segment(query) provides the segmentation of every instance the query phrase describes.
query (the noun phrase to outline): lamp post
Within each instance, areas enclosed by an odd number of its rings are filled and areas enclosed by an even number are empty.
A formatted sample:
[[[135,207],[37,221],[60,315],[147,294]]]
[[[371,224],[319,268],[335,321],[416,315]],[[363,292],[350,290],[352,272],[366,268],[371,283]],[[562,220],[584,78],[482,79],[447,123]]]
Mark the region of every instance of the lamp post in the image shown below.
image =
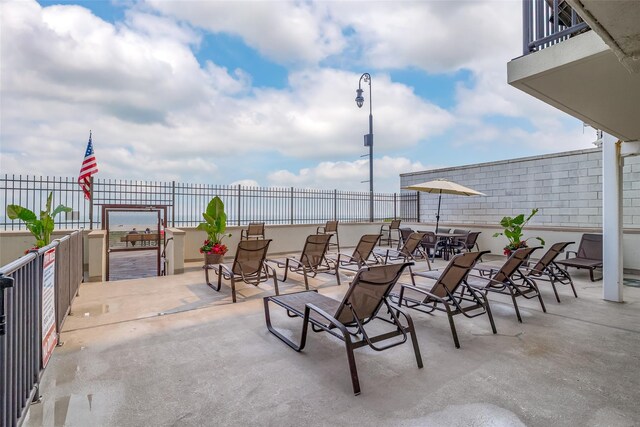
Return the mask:
[[[373,183],[373,124],[372,107],[371,84],[371,77],[369,73],[363,73],[359,80],[359,87],[357,90],[357,95],[355,99],[358,107],[361,108],[364,103],[363,90],[361,87],[362,80],[369,85],[369,105],[370,109],[369,118],[369,133],[364,136],[364,145],[369,147],[369,193],[370,199],[370,222],[374,222],[374,206]]]

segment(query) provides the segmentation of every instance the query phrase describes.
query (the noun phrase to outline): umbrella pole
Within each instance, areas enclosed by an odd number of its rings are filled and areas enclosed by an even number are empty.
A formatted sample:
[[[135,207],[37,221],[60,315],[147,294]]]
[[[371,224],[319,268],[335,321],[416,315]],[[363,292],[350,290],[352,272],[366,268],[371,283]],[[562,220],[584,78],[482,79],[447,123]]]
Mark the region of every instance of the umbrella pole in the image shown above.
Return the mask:
[[[441,198],[442,190],[440,190],[439,197],[438,208],[436,218],[437,220],[435,233],[438,233],[439,222],[440,216]]]

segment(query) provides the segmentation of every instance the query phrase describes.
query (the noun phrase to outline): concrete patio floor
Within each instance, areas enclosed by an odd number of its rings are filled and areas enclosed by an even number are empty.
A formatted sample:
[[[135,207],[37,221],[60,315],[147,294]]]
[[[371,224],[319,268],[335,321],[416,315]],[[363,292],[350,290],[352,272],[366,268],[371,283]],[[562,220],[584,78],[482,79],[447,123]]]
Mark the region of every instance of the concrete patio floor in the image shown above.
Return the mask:
[[[355,352],[363,394],[353,396],[344,346],[331,335],[311,333],[304,351],[298,354],[266,331],[261,296],[272,294],[271,283],[257,288],[241,284],[237,304],[230,304],[230,289],[225,285],[219,294],[206,286],[199,265],[191,263],[192,270],[177,276],[83,284],[62,332],[63,347],[57,348],[42,378],[42,402],[31,407],[24,426],[142,426],[295,425],[502,426],[639,426],[640,418],[640,288],[625,287],[625,304],[601,301],[601,282],[591,283],[586,273],[572,270],[579,298],[574,298],[566,287],[560,288],[561,305],[556,302],[549,284],[540,284],[548,312],[543,314],[536,300],[520,301],[524,323],[518,323],[509,299],[490,295],[498,334],[493,336],[486,316],[472,319],[455,316],[462,348],[455,349],[446,316],[410,312],[415,322],[425,369],[418,369],[410,344],[379,352],[364,347]],[[323,274],[310,282],[324,294],[339,298],[348,286],[335,286],[335,278]],[[292,336],[299,337],[300,322],[278,312],[273,321]],[[281,293],[302,290],[301,281],[298,276],[280,286]]]

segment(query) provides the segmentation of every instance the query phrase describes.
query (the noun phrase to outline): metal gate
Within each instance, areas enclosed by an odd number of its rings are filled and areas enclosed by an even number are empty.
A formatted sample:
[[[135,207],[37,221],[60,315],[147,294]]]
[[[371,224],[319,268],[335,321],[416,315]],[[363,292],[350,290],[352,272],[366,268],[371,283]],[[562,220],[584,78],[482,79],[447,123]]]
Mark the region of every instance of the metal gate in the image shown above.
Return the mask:
[[[166,225],[167,206],[113,205],[103,205],[102,209],[103,227],[107,232],[106,259],[106,277],[107,281],[157,276],[161,275],[161,252],[164,245],[164,229]]]

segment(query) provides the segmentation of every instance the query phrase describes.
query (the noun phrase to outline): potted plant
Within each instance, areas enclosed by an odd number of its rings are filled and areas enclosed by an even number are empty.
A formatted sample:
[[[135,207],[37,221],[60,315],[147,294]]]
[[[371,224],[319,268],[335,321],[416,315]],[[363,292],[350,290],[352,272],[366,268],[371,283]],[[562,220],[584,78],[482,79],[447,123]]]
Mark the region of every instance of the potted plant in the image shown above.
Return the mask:
[[[509,243],[504,248],[504,255],[510,256],[512,252],[520,248],[527,247],[527,242],[530,238],[523,240],[523,229],[532,217],[537,213],[539,209],[532,209],[531,213],[525,220],[525,215],[521,214],[513,218],[511,217],[504,217],[499,224],[504,228],[503,232],[494,234],[493,237],[497,237],[503,235],[508,239]],[[539,237],[535,237],[543,246],[545,243],[543,239]]]
[[[32,250],[36,250],[46,246],[50,243],[52,233],[54,229],[54,217],[63,212],[70,212],[72,209],[61,204],[56,207],[53,211],[51,210],[53,193],[51,191],[47,199],[46,206],[46,210],[40,212],[40,217],[38,218],[35,213],[28,209],[17,205],[7,205],[7,215],[12,220],[18,219],[24,222],[27,228],[36,239],[34,247],[25,251],[25,254]]]
[[[196,229],[207,232],[207,237],[200,249],[200,253],[204,254],[205,265],[212,264],[217,264],[221,263],[224,256],[227,253],[228,249],[222,242],[223,237],[231,236],[231,234],[225,234],[226,226],[226,215],[224,211],[224,204],[220,198],[216,195],[209,203],[203,216],[206,222],[200,223]]]

